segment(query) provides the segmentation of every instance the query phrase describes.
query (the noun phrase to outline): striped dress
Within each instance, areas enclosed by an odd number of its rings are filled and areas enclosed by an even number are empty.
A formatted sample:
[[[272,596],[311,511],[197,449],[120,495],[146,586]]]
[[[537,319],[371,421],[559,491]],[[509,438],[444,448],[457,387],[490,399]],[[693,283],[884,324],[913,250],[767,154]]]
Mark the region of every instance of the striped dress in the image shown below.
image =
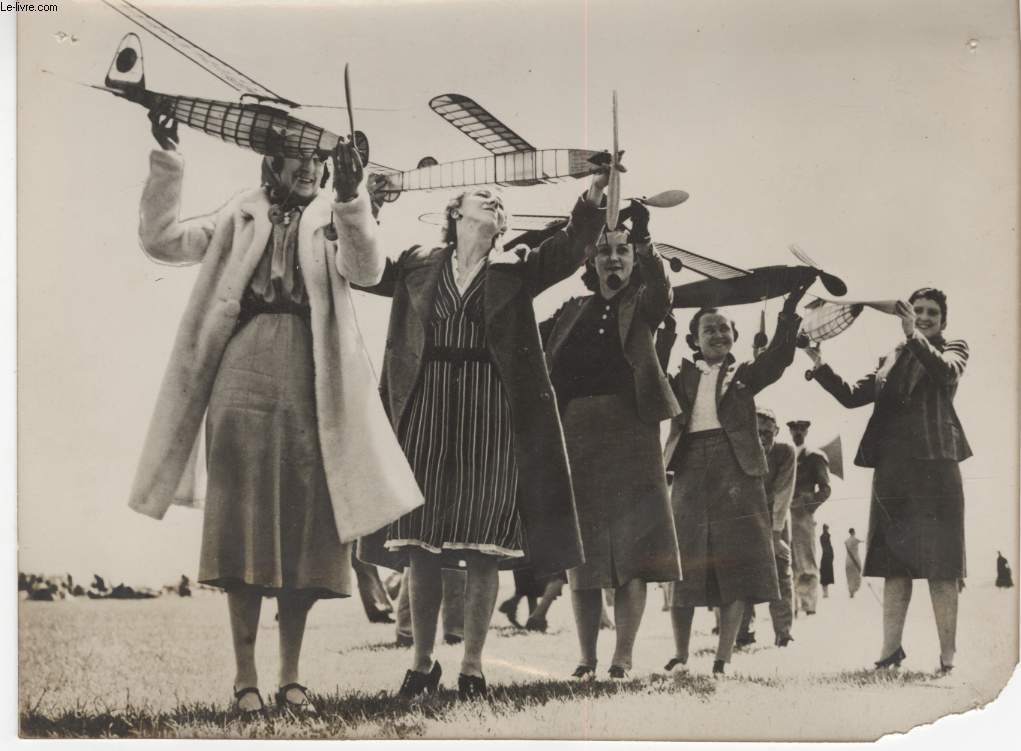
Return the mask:
[[[494,364],[489,361],[483,320],[486,267],[480,270],[462,295],[456,286],[451,262],[444,265],[437,288],[421,377],[406,415],[398,430],[398,438],[424,495],[424,505],[389,525],[386,546],[389,550],[414,545],[436,553],[445,550],[471,549],[505,557],[523,557],[522,526],[516,503],[518,476],[514,453],[510,405]]]

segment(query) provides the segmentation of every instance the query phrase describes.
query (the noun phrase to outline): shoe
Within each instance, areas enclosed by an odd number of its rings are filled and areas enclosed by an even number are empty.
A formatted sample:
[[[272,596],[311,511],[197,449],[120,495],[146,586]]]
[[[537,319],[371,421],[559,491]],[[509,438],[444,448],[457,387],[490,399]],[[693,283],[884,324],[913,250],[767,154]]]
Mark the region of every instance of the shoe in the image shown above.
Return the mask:
[[[629,677],[628,671],[624,668],[620,666],[610,666],[608,673],[610,680],[627,680]]]
[[[572,674],[570,678],[583,682],[595,680],[596,676],[596,672],[595,667],[591,667],[583,665],[578,665]]]
[[[433,692],[437,691],[442,672],[442,668],[438,662],[434,662],[433,668],[428,674],[413,670],[407,671],[398,693],[399,697],[407,699],[414,698],[426,692]]]
[[[392,624],[396,622],[393,619],[390,612],[383,610],[377,610],[366,614],[370,623]]]
[[[452,634],[445,634],[444,637],[444,642],[449,645],[455,645],[459,644],[463,642],[463,637]]]
[[[543,633],[545,633],[548,627],[547,619],[543,618],[537,618],[529,617],[526,622],[525,628],[530,631],[537,631]]]
[[[939,673],[942,675],[946,675],[950,673],[954,668],[953,664],[949,665],[945,664],[941,656],[940,659],[940,664]]]
[[[782,648],[787,646],[791,642],[795,639],[789,634],[784,634],[782,635],[778,635],[775,640],[775,645]]]
[[[726,663],[722,660],[716,659],[713,664],[712,673],[714,677],[719,676],[725,676],[725,667]]]
[[[906,654],[902,648],[898,646],[897,650],[887,657],[875,662],[874,664],[876,670],[894,667],[899,668],[902,661],[906,658]]]
[[[750,632],[748,633],[740,635],[736,638],[735,645],[738,649],[756,643],[756,638],[754,634]]]
[[[396,646],[403,648],[412,647],[414,643],[413,637],[401,634],[397,634],[395,642]]]
[[[284,709],[297,714],[313,715],[318,714],[318,710],[309,698],[306,687],[298,683],[292,682],[280,687],[275,695],[275,703],[278,709]],[[294,690],[299,691],[302,696],[302,700],[297,702],[293,701],[288,697],[288,693]]]
[[[687,657],[682,658],[676,657],[672,657],[664,667],[664,671],[672,671],[675,667],[682,666],[686,666],[687,661]]]
[[[250,717],[259,714],[266,714],[266,706],[257,687],[248,687],[240,689],[234,689],[234,709],[243,716]],[[246,709],[241,707],[240,703],[243,698],[250,694],[254,694],[259,703],[258,707]]]
[[[807,610],[806,609],[805,614],[809,616],[816,614],[816,611],[814,610]]]
[[[470,700],[478,698],[486,698],[488,694],[488,688],[484,677],[480,676],[471,676],[463,674],[459,674],[458,685],[458,692],[460,700]]]
[[[518,603],[510,599],[501,603],[498,608],[498,611],[504,614],[512,625],[516,628],[522,628],[522,625],[518,621],[516,616]]]

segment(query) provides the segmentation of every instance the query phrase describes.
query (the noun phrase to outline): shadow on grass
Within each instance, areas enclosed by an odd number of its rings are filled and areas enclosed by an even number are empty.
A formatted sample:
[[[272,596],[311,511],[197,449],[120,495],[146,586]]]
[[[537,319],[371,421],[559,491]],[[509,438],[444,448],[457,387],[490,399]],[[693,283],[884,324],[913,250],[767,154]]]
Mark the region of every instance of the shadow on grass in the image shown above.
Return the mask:
[[[300,717],[271,708],[265,717],[247,719],[216,706],[203,704],[183,705],[169,712],[157,712],[147,708],[128,707],[122,710],[90,712],[80,708],[49,716],[37,709],[21,713],[21,732],[24,737],[39,738],[70,737],[124,737],[147,738],[185,737],[220,738],[310,738],[377,737],[412,738],[422,735],[426,720],[440,720],[464,706],[453,689],[444,689],[416,701],[402,700],[388,692],[315,695],[313,699],[321,713],[316,717]],[[641,693],[684,694],[705,700],[716,691],[715,683],[706,676],[682,674],[676,676],[652,675],[649,680],[573,682],[565,681],[547,681],[491,687],[489,698],[479,701],[478,711],[504,715],[520,712],[552,702],[570,702]]]
[[[935,688],[943,688],[938,683],[939,675],[929,672],[907,670],[903,671],[891,670],[860,669],[851,671],[842,671],[832,674],[814,676],[813,681],[819,683],[843,685],[850,687],[879,686],[899,686],[931,684]]]

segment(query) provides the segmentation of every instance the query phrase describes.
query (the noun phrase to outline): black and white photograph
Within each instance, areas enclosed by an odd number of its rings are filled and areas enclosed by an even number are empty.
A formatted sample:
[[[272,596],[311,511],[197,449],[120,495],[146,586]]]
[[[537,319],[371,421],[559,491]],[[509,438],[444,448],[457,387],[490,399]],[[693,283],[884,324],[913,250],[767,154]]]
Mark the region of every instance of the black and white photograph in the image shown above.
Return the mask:
[[[17,604],[10,641],[21,739],[67,739],[871,742],[895,734],[921,748],[987,735],[990,722],[1017,723],[1019,503],[1019,262],[1021,66],[1017,1],[743,0],[329,0],[62,0],[56,4],[2,6],[16,38],[16,294],[11,519],[16,512]]]

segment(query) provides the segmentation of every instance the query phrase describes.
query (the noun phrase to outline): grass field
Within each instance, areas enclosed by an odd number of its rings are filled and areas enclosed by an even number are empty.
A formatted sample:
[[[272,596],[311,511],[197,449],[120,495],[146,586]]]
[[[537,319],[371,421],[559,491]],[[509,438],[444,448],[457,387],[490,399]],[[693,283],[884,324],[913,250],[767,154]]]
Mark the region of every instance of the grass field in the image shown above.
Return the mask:
[[[21,734],[28,737],[377,738],[517,738],[745,740],[871,739],[987,703],[1003,688],[1017,659],[1017,592],[976,583],[962,593],[957,668],[950,676],[935,677],[938,651],[927,588],[917,586],[903,645],[909,656],[899,674],[866,671],[879,650],[880,584],[851,600],[836,586],[830,599],[820,601],[819,614],[796,621],[792,646],[774,649],[766,606],[758,607],[757,644],[736,654],[725,680],[712,680],[712,616],[703,609],[697,614],[689,673],[665,674],[661,667],[672,654],[669,620],[653,588],[638,642],[632,681],[576,684],[565,679],[576,664],[577,648],[568,599],[557,601],[550,615],[549,634],[514,631],[497,613],[487,645],[485,671],[493,692],[489,701],[460,703],[455,692],[460,648],[441,645],[436,656],[444,668],[444,692],[410,705],[393,696],[410,661],[409,651],[393,646],[393,626],[367,624],[357,599],[321,602],[311,612],[303,655],[303,681],[316,693],[322,716],[311,720],[273,713],[258,721],[243,721],[230,711],[230,688],[233,671],[225,597],[203,592],[188,600],[170,596],[148,601],[100,601],[20,602],[19,646]],[[276,644],[275,603],[266,601],[257,645],[263,695],[275,689]],[[601,632],[599,677],[605,678],[614,633]]]

